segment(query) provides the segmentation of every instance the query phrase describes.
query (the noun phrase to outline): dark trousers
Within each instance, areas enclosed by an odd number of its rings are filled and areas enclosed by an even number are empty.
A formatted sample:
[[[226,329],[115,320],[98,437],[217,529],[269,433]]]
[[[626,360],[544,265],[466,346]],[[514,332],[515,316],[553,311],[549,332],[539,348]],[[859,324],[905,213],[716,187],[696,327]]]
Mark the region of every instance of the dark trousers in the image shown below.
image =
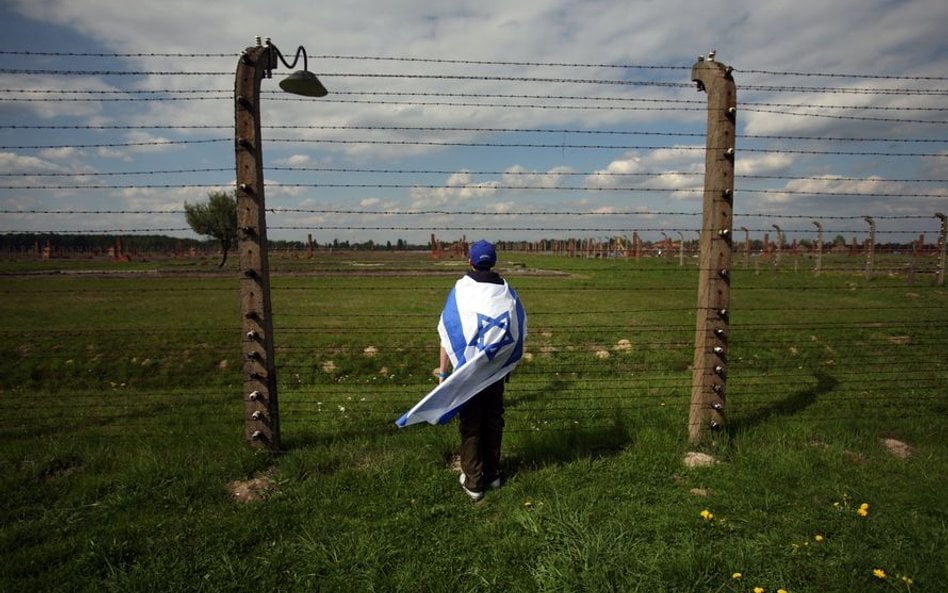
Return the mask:
[[[465,486],[469,491],[480,492],[486,490],[491,482],[497,477],[500,463],[502,437],[504,425],[504,409],[503,404],[504,380],[500,380],[486,388],[463,405],[459,412],[459,425],[461,438],[460,455],[461,468],[466,477]]]

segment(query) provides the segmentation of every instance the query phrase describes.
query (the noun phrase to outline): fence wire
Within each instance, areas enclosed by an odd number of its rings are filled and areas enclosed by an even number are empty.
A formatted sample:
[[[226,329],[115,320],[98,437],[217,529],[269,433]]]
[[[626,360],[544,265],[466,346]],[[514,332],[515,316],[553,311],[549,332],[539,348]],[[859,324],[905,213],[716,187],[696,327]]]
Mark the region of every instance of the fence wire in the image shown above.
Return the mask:
[[[502,270],[527,303],[530,331],[526,355],[508,389],[508,429],[514,434],[614,428],[619,419],[686,418],[690,396],[704,151],[704,97],[694,98],[689,65],[572,64],[329,55],[312,58],[331,65],[323,74],[332,94],[319,104],[263,90],[278,387],[285,434],[389,434],[396,417],[436,384],[437,343],[434,329],[444,296],[464,267],[463,251],[470,237],[489,236],[501,246]],[[0,200],[5,314],[1,391],[13,405],[0,423],[0,434],[12,439],[40,434],[137,439],[142,435],[175,437],[212,425],[225,434],[242,432],[241,341],[235,263],[217,272],[213,245],[197,240],[185,221],[184,208],[214,190],[233,190],[233,88],[235,54],[87,54],[2,51],[17,56],[17,68],[0,68],[1,131]],[[875,422],[881,417],[930,421],[948,411],[943,271],[946,143],[947,77],[738,69],[739,121],[727,398],[729,416],[737,427],[798,416],[808,423]],[[158,79],[165,90],[144,90],[130,80]],[[168,69],[167,58],[202,64],[199,68]],[[132,57],[142,68],[115,66]]]

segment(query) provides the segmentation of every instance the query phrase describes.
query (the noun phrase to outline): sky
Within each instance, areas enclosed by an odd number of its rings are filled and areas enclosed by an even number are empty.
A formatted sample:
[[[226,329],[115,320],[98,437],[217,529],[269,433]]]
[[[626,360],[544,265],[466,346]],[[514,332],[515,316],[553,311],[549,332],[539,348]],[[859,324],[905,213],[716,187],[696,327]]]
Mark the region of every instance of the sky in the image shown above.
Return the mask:
[[[139,0],[131,11],[124,0],[7,0],[0,5],[0,29],[6,41],[0,87],[0,232],[157,233],[189,237],[182,204],[204,200],[209,191],[234,189],[234,75],[241,50],[269,37],[291,63],[300,45],[306,49],[307,65],[330,91],[326,98],[299,98],[281,93],[276,81],[291,71],[282,63],[263,84],[261,103],[269,235],[276,239],[426,242],[432,232],[444,240],[630,236],[696,238],[700,227],[707,98],[691,81],[691,66],[714,50],[716,60],[733,67],[739,100],[734,223],[759,237],[777,225],[791,238],[812,239],[819,220],[831,236],[864,237],[872,216],[881,242],[904,241],[924,233],[928,243],[936,242],[940,224],[934,213],[948,210],[948,5],[944,0],[825,0],[504,1],[338,0],[282,2]]]

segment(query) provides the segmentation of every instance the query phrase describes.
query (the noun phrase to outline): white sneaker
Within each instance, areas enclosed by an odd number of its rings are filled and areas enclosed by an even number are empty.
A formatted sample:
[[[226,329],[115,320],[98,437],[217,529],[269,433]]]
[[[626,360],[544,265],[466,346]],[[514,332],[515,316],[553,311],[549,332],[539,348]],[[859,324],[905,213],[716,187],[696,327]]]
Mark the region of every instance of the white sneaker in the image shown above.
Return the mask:
[[[475,502],[479,501],[483,498],[484,494],[483,492],[475,492],[470,490],[466,488],[465,483],[466,477],[464,473],[461,473],[459,480],[462,488],[467,495]]]

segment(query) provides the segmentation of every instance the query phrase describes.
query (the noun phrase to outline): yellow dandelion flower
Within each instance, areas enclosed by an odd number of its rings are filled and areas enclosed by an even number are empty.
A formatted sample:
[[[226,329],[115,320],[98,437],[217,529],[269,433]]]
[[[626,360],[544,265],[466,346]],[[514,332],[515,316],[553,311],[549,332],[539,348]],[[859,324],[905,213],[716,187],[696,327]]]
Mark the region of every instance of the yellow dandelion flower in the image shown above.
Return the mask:
[[[753,589],[754,593],[765,593],[765,589],[761,587],[756,587]]]
[[[789,593],[784,589],[778,589],[776,593]]]
[[[913,584],[913,579],[907,576],[902,576],[901,579],[905,584],[909,586]]]
[[[859,508],[857,511],[857,515],[861,517],[867,517],[868,515],[868,510],[864,508]]]
[[[734,580],[741,580],[743,576],[741,572],[734,572],[731,577]]]
[[[820,534],[816,534],[813,539],[817,542],[823,542],[825,538],[824,537],[824,536]]]
[[[880,579],[885,579],[887,575],[886,574],[884,570],[879,568],[877,568],[872,571],[874,576]]]
[[[869,504],[867,503],[862,503],[859,507],[859,509],[868,511],[869,507]]]
[[[708,521],[712,520],[714,517],[713,513],[706,509],[705,509],[700,512],[700,516],[704,519]]]

